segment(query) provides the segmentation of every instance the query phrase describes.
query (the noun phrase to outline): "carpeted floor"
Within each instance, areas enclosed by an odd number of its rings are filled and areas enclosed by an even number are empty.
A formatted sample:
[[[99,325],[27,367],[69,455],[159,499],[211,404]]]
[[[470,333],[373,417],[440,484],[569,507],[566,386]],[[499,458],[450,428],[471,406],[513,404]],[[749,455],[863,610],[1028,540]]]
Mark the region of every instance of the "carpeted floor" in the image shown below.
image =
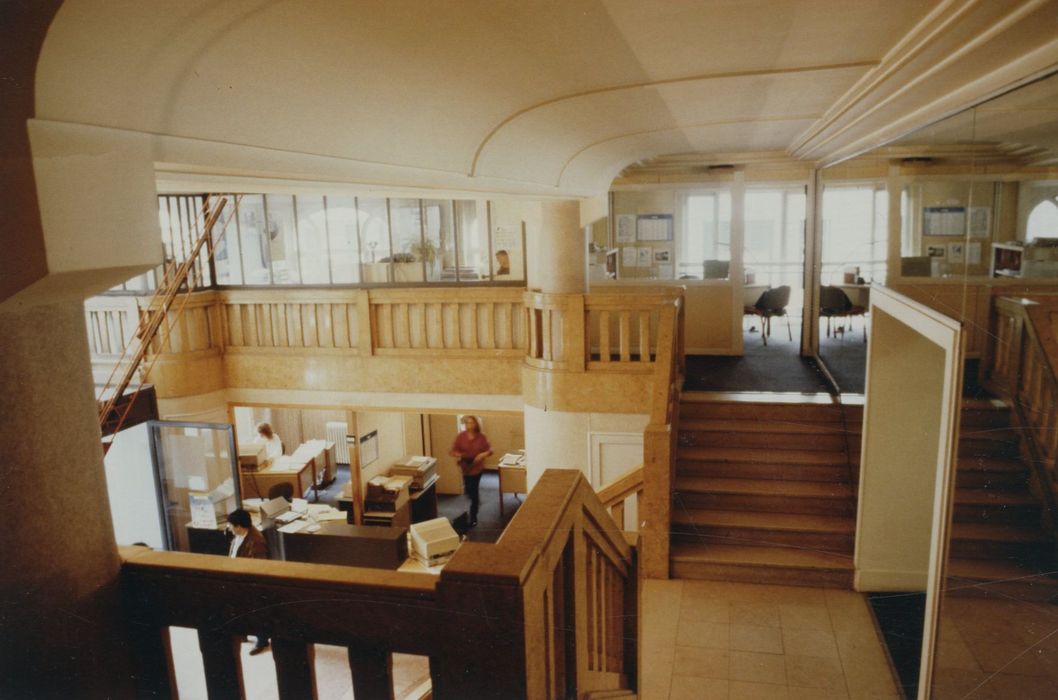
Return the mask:
[[[878,623],[891,659],[899,677],[905,697],[912,698],[917,697],[917,693],[924,620],[925,593],[872,593],[868,595],[872,610]]]
[[[828,383],[812,359],[800,357],[800,326],[793,324],[788,335],[786,324],[780,319],[775,319],[767,347],[763,345],[758,323],[756,332],[744,331],[744,355],[740,357],[720,356],[688,356],[684,391],[757,391],[815,393],[826,393],[830,391]]]
[[[864,340],[861,318],[853,328],[845,327],[844,332],[833,332],[829,338],[825,330],[825,321],[820,321],[820,345],[819,354],[827,369],[836,382],[841,393],[863,394],[865,390],[867,344]],[[838,322],[834,322],[832,331],[841,327]]]

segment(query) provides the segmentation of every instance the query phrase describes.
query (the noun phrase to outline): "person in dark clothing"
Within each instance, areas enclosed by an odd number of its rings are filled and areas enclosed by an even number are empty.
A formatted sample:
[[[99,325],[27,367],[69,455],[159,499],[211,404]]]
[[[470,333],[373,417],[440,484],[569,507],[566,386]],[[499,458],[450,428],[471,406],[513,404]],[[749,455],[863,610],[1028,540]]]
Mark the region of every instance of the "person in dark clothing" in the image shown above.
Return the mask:
[[[475,416],[467,415],[462,420],[464,430],[458,434],[450,451],[450,455],[457,458],[460,467],[463,474],[464,489],[471,501],[469,527],[477,526],[477,518],[479,507],[479,486],[486,459],[493,454],[487,437],[481,433],[479,423]]]
[[[230,558],[268,558],[268,544],[262,533],[253,524],[250,514],[245,509],[238,509],[228,514],[228,524],[233,535],[229,552]],[[254,648],[250,651],[250,655],[257,655],[271,648],[267,635],[257,634]]]

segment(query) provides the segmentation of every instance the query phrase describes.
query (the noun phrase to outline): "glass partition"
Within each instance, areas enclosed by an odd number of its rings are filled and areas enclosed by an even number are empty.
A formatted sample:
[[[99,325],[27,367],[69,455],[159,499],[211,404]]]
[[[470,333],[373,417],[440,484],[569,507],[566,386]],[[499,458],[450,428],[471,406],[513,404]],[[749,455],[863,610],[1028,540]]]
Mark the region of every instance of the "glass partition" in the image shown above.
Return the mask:
[[[158,495],[167,549],[174,551],[190,551],[190,538],[195,535],[192,530],[223,530],[227,514],[238,507],[241,502],[238,475],[238,462],[233,427],[229,424],[191,423],[164,421],[149,421],[151,456],[158,482]]]
[[[328,239],[331,267],[331,280],[335,283],[356,283],[360,281],[359,240],[356,202],[354,197],[329,196],[325,198]]]
[[[299,265],[298,243],[294,217],[294,198],[290,195],[274,195],[270,194],[265,196],[266,230],[266,242],[271,272],[271,284],[301,284]]]
[[[299,195],[296,199],[296,226],[298,242],[299,265],[302,284],[329,284],[331,280],[329,258],[330,251],[324,197]]]
[[[906,686],[921,697],[1058,697],[1058,648],[1054,633],[1058,616],[1058,532],[1055,525],[1054,399],[1058,392],[1053,370],[1058,353],[1049,313],[1017,315],[1023,303],[1003,300],[1029,295],[1043,312],[1058,296],[1058,77],[1050,76],[911,134],[830,171],[864,176],[860,181],[841,181],[824,170],[821,203],[822,234],[820,307],[826,307],[824,291],[857,282],[882,281],[918,304],[956,320],[961,325],[966,350],[960,423],[947,433],[957,457],[933,475],[937,508],[931,531],[931,575],[937,574],[928,587],[892,576],[901,568],[886,560],[877,584],[867,583],[862,570],[867,551],[856,545],[860,587],[889,602],[925,598],[924,637],[916,638],[923,604],[903,628],[879,614],[883,634],[896,629],[911,646],[906,665],[893,656]],[[857,537],[884,536],[886,557],[910,553],[912,536],[920,543],[924,523],[906,536],[886,531],[890,513],[907,507],[909,479],[900,477],[897,492],[880,506],[877,529],[864,524],[872,505],[862,502]],[[916,439],[935,413],[888,436],[908,442],[880,464],[888,475],[897,473]],[[881,339],[882,325],[872,330],[871,364],[905,362],[909,345]],[[826,355],[827,334],[820,330],[820,355],[831,369],[860,346],[858,327],[841,355]],[[907,401],[890,385],[876,387],[872,390],[893,393],[885,405],[902,421]],[[929,371],[916,382],[902,380],[906,397],[917,398],[939,374]],[[828,321],[846,337],[851,319],[846,306]],[[918,364],[901,370],[909,377],[924,370]],[[860,479],[870,481],[870,459]],[[861,490],[878,499],[878,487]],[[914,490],[923,494],[929,487],[924,481]],[[865,424],[864,442],[872,439]],[[880,255],[885,239],[888,256]]]

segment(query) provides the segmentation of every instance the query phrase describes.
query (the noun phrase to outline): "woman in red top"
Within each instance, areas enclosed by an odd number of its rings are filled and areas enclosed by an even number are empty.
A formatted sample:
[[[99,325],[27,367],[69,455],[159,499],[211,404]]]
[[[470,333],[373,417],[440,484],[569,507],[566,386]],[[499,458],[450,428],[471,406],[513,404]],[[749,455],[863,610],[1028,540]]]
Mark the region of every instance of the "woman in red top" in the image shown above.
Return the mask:
[[[470,519],[469,526],[476,526],[479,507],[479,486],[485,460],[493,454],[487,437],[479,431],[479,424],[475,416],[467,415],[462,418],[464,430],[458,434],[450,451],[451,456],[456,457],[463,474],[465,493],[471,498]]]

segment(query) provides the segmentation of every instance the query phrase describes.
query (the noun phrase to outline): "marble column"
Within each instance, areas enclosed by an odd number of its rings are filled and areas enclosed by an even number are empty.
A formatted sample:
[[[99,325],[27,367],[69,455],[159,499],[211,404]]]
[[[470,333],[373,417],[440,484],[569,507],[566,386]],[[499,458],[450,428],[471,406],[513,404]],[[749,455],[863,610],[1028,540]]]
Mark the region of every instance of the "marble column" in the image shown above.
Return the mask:
[[[121,613],[118,585],[120,567],[110,515],[83,307],[80,301],[58,301],[30,306],[8,303],[0,312],[0,384],[5,392],[0,417],[0,482],[5,518],[0,537],[0,697],[130,697],[134,694],[130,647]]]
[[[538,258],[539,268],[534,276],[535,288],[544,293],[563,294],[584,294],[587,290],[587,241],[580,223],[580,204],[575,201],[550,201],[542,203],[541,230]],[[532,400],[540,405],[525,404],[525,432],[528,480],[530,489],[546,468],[580,469],[588,474],[586,433],[587,415],[554,410],[551,397],[545,396],[542,401],[538,394]],[[557,319],[551,337],[561,337]]]

